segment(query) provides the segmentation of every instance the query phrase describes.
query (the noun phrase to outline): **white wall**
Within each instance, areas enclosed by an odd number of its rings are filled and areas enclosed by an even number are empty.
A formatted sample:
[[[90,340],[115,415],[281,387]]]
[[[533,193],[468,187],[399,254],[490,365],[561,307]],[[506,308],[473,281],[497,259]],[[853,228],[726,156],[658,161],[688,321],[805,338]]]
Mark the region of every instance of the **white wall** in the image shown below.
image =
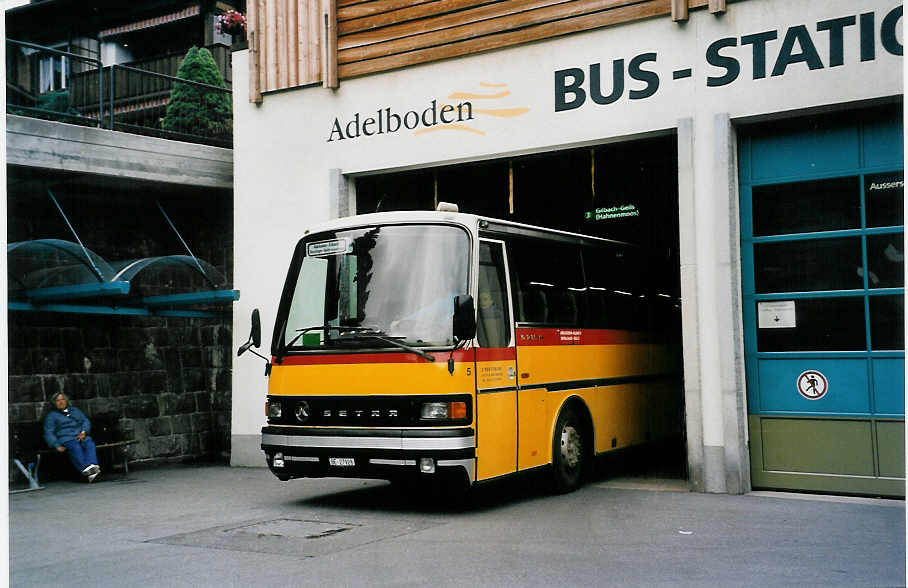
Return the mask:
[[[242,163],[234,164],[234,287],[241,290],[241,298],[234,306],[234,350],[249,336],[251,310],[259,307],[262,314],[263,346],[259,351],[268,357],[276,309],[294,245],[308,224],[328,218],[328,200],[329,172],[317,149],[305,142],[303,129],[312,124],[305,108],[284,109],[281,114],[269,104],[259,107],[248,104],[248,51],[234,53],[234,156],[241,155]],[[240,358],[234,358],[232,390],[232,464],[264,466],[264,459],[258,447],[260,429],[264,422],[264,403],[266,387],[263,361],[248,353]]]
[[[714,17],[705,11],[692,12],[690,22],[678,24],[665,17],[341,82],[337,91],[311,87],[265,95],[262,106],[247,103],[247,52],[234,53],[235,147],[235,286],[243,292],[235,313],[235,344],[240,344],[248,333],[248,317],[253,307],[261,307],[267,347],[282,283],[293,246],[307,226],[331,217],[331,169],[353,174],[458,162],[606,142],[678,128],[678,120],[690,120],[692,215],[682,212],[682,239],[690,244],[685,311],[697,313],[697,321],[685,326],[686,372],[696,368],[702,405],[702,444],[732,458],[741,451],[729,430],[723,393],[739,394],[734,351],[739,342],[723,334],[740,318],[735,299],[737,220],[729,217],[736,198],[733,122],[739,119],[902,94],[902,58],[889,54],[880,43],[879,32],[883,17],[898,5],[897,0],[808,0],[794,3],[786,0],[750,0],[729,5],[728,13]],[[626,68],[635,56],[655,52],[656,60],[642,65],[659,76],[659,89],[649,98],[630,100],[627,92],[645,87],[643,82],[627,80],[623,97],[609,105],[596,105],[589,97],[581,108],[555,112],[555,71],[581,67],[589,78],[589,64],[601,63],[604,94],[611,90],[612,60],[623,59]],[[409,110],[422,111],[432,102],[456,104],[468,99],[477,111],[468,131],[437,124],[430,132],[403,131],[329,141],[335,117],[343,127],[359,112],[362,120],[381,107],[403,114]],[[233,462],[238,465],[263,465],[257,436],[263,421],[264,382],[261,361],[245,356],[234,361],[233,404]],[[843,28],[843,65],[830,67],[830,32],[817,30],[817,22],[875,11],[875,59],[861,62],[860,24]],[[790,64],[783,75],[770,75],[789,26],[805,25],[824,67],[810,71],[804,62]],[[721,38],[736,38],[736,44],[720,52],[740,62],[740,74],[733,83],[709,88],[706,76],[719,76],[725,71],[706,62],[707,47]],[[754,80],[751,46],[741,46],[740,36],[777,29],[778,39],[767,42],[767,77]],[[708,490],[728,491],[724,471],[714,474]],[[524,113],[506,118],[478,110],[526,109]],[[691,77],[673,80],[673,71],[691,68]],[[792,53],[799,54],[804,48],[795,42]]]

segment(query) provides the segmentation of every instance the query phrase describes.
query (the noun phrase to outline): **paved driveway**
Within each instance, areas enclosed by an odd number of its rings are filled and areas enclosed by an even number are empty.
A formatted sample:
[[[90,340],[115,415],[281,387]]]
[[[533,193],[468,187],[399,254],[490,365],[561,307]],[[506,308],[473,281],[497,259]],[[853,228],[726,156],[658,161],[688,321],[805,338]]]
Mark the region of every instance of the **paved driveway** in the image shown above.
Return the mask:
[[[431,497],[409,495],[386,483],[343,480],[299,480],[281,483],[265,470],[211,466],[183,466],[139,470],[91,485],[53,482],[44,490],[10,496],[10,565],[12,586],[626,586],[896,586],[905,585],[905,513],[903,501],[828,498],[760,493],[742,496],[708,495],[677,491],[683,484],[661,481],[602,479],[564,496],[545,495],[536,479],[524,478],[485,488],[468,508],[450,508]]]

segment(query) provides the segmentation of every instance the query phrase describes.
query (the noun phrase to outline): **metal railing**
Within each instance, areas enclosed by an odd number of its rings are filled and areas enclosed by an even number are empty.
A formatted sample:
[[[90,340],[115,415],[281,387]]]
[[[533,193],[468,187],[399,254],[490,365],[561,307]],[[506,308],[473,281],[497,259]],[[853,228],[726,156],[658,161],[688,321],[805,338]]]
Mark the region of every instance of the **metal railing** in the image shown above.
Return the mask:
[[[108,114],[106,128],[110,129],[188,142],[202,143],[226,147],[232,147],[232,91],[229,89],[120,65],[109,66],[109,82],[106,86],[109,93],[106,110]],[[172,102],[171,98],[176,96],[179,91],[180,98]]]
[[[177,71],[185,56],[185,51],[159,54],[149,57],[120,64],[149,72],[162,73],[168,75],[176,75]],[[231,60],[232,56],[231,47],[222,43],[214,43],[205,47],[211,54],[227,86],[231,88],[232,80]]]
[[[77,124],[96,126],[108,129],[187,142],[208,144],[225,147],[232,147],[232,93],[230,89],[188,80],[165,74],[123,65],[103,66],[100,61],[69,52],[7,39],[7,113]]]
[[[103,94],[102,63],[98,60],[74,53],[50,48],[30,43],[6,39],[7,113],[37,118],[82,124],[97,125],[103,119],[104,105],[98,101],[93,112],[78,108],[77,103],[87,103],[92,95],[99,96]]]

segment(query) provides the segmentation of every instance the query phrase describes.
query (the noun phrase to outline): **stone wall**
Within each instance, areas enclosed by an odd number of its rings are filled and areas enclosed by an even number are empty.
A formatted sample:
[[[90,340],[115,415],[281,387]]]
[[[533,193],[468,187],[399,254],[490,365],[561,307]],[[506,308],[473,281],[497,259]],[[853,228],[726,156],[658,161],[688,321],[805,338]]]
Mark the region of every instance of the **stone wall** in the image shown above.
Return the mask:
[[[9,418],[11,423],[39,422],[47,408],[46,399],[53,393],[62,391],[91,418],[117,418],[121,436],[140,440],[128,449],[128,459],[133,462],[225,456],[229,450],[231,386],[230,367],[231,319],[154,318],[29,312],[10,312],[9,317]]]
[[[65,392],[90,418],[116,421],[121,437],[139,440],[127,449],[129,462],[162,462],[174,460],[228,459],[230,446],[232,321],[230,305],[219,306],[223,318],[142,317],[108,314],[89,314],[36,311],[9,311],[9,423],[39,422],[47,408],[46,397],[57,391]],[[46,191],[51,189],[85,246],[110,262],[188,253],[158,208],[159,201],[196,257],[211,263],[224,277],[218,288],[232,288],[233,254],[232,192],[224,190],[106,178],[85,174],[64,174],[8,167],[8,242],[50,238],[76,240]],[[119,305],[138,305],[142,296],[182,291],[182,274],[149,268],[132,279],[130,298]],[[65,302],[110,306],[119,303],[109,299]],[[197,279],[192,287],[211,288]],[[12,467],[11,479],[19,473]]]

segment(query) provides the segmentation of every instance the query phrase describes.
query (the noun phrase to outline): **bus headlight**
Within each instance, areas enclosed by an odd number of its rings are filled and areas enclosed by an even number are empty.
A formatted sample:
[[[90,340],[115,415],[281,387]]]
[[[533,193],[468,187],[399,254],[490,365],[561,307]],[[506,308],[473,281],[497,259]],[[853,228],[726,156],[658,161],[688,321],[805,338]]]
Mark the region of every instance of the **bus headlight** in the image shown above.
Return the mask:
[[[273,419],[277,419],[281,418],[282,414],[282,407],[280,402],[271,400],[268,405],[268,417]]]
[[[466,402],[428,402],[422,404],[420,415],[420,419],[425,420],[457,420],[467,418]]]

